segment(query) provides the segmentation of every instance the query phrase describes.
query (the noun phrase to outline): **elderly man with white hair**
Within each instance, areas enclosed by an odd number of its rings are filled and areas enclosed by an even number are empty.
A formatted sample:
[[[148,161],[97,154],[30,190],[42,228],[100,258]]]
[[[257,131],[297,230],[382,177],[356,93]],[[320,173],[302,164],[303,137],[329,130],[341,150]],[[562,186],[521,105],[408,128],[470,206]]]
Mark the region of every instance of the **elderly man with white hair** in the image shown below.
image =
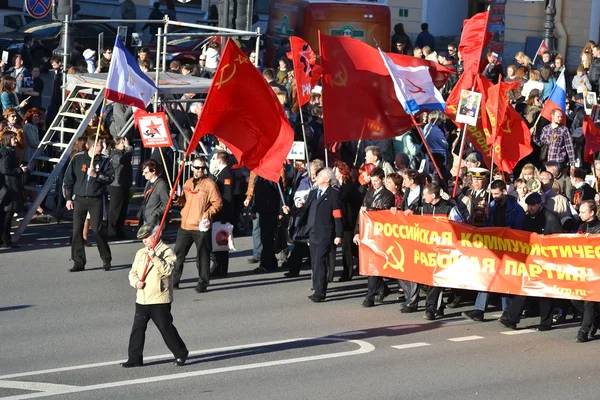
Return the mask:
[[[298,225],[307,227],[309,239],[309,246],[311,257],[312,279],[314,294],[308,297],[312,302],[319,303],[325,300],[328,281],[328,269],[335,266],[329,266],[329,257],[333,244],[337,245],[341,244],[343,231],[342,220],[342,207],[338,190],[332,186],[335,182],[335,172],[330,168],[324,168],[317,174],[316,185],[310,192],[302,210]]]

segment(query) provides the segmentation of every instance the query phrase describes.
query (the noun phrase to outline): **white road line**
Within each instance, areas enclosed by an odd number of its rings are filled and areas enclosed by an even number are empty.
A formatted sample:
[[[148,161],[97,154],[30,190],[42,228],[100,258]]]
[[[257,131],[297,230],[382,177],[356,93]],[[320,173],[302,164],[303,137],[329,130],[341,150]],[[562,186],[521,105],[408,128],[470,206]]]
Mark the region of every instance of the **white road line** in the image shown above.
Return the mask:
[[[417,342],[415,343],[411,343],[402,345],[390,346],[393,348],[401,350],[404,349],[414,348],[428,346],[431,344],[427,343],[421,342]]]
[[[499,318],[504,314],[502,313],[494,313],[489,315],[493,318]]]
[[[116,382],[112,382],[86,386],[66,388],[58,392],[45,392],[4,397],[3,400],[9,399],[16,400],[36,398],[52,396],[61,394],[78,393],[96,390],[159,382],[221,373],[276,366],[298,363],[343,357],[365,354],[373,351],[375,348],[372,344],[361,340],[348,340],[347,342],[356,344],[360,347],[356,350],[288,359],[225,367],[196,371],[158,376]],[[271,344],[286,343],[309,340],[320,341],[346,342],[344,339],[328,338],[311,338],[309,339],[298,339],[275,342],[271,342]],[[234,347],[250,348],[248,345]],[[214,353],[214,349],[209,351]]]
[[[401,330],[410,329],[419,328],[422,326],[420,325],[412,324],[414,325],[402,325],[390,327],[388,327],[385,329],[392,330]]]
[[[533,333],[538,332],[534,329],[522,329],[518,330],[513,330],[501,332],[501,334],[508,335],[517,335],[522,334]]]
[[[484,337],[478,336],[467,336],[463,337],[453,338],[447,339],[448,341],[457,342],[470,341],[475,340],[484,339]]]
[[[0,388],[14,389],[23,390],[38,391],[47,392],[60,392],[66,390],[70,390],[78,386],[67,385],[38,382],[12,381],[0,380]]]

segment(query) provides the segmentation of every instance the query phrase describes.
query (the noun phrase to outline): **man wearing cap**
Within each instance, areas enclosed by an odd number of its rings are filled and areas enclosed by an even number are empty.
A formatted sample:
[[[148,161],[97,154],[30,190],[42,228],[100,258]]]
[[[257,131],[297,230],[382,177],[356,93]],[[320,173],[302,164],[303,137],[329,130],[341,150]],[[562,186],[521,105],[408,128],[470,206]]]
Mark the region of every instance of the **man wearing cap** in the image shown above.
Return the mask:
[[[128,351],[128,360],[120,365],[125,368],[138,367],[143,365],[143,352],[147,325],[150,319],[155,323],[168,347],[174,356],[176,365],[181,367],[185,364],[188,354],[188,350],[173,324],[173,318],[171,312],[171,304],[173,300],[173,290],[172,273],[176,257],[172,249],[161,241],[157,236],[158,227],[146,223],[139,230],[137,236],[144,244],[144,248],[137,251],[129,276],[130,285],[137,289],[134,321],[130,337]]]
[[[487,55],[488,64],[483,71],[483,75],[494,84],[497,84],[499,79],[500,75],[503,75],[503,69],[502,64],[498,62],[498,54],[493,52],[488,52]]]
[[[541,161],[553,161],[562,165],[566,164],[574,168],[575,164],[575,159],[573,143],[569,130],[566,126],[561,124],[564,117],[562,110],[557,108],[552,111],[552,122],[544,127],[540,135],[536,135],[533,129],[533,142],[540,147],[546,146],[547,150],[546,160]]]
[[[175,261],[173,281],[175,289],[179,289],[179,285],[186,256],[190,249],[192,244],[196,244],[196,263],[199,275],[199,280],[195,290],[199,293],[206,292],[210,278],[211,231],[210,226],[212,217],[222,209],[223,205],[217,184],[208,177],[208,168],[205,158],[201,156],[192,161],[192,168],[193,176],[185,182],[182,195],[177,200],[177,204],[183,207],[181,211],[181,226],[178,232],[175,247],[176,261]]]
[[[559,233],[563,233],[563,229],[560,221],[557,215],[545,208],[542,202],[542,196],[538,193],[531,193],[525,200],[527,207],[527,213],[523,225],[523,230],[536,233],[542,235],[546,235]],[[516,296],[508,309],[499,320],[501,324],[511,329],[515,329],[520,320],[527,298],[526,296]],[[552,299],[548,298],[539,298],[540,306],[540,322],[539,331],[546,331],[551,329],[553,313]]]
[[[83,52],[83,56],[86,62],[87,66],[87,73],[96,73],[97,65],[97,59],[96,52],[93,50],[88,48]]]
[[[485,225],[485,210],[487,202],[486,191],[485,186],[486,180],[489,174],[489,170],[482,168],[472,168],[468,170],[468,175],[471,179],[471,188],[466,190],[465,195],[471,199],[473,206],[473,226],[482,227]]]

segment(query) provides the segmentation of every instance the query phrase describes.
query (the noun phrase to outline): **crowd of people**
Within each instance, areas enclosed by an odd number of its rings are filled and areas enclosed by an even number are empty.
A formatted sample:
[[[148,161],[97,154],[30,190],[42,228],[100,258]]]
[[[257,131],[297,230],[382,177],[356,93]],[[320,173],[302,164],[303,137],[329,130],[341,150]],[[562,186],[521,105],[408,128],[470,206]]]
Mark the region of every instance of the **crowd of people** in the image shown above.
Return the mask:
[[[467,142],[463,160],[459,160],[461,137],[457,127],[439,111],[423,111],[416,117],[424,132],[425,144],[415,127],[401,136],[377,141],[364,140],[325,144],[323,125],[323,111],[320,86],[314,87],[309,104],[298,108],[293,69],[287,56],[278,57],[270,68],[258,67],[286,110],[297,141],[306,140],[307,160],[291,160],[282,165],[280,183],[269,181],[243,168],[231,168],[237,161],[215,137],[204,138],[210,155],[196,157],[191,164],[191,177],[182,183],[181,195],[172,200],[181,217],[173,252],[161,241],[161,247],[138,254],[130,283],[139,291],[146,287],[139,274],[140,257],[145,253],[158,264],[157,270],[170,276],[164,283],[179,290],[185,258],[194,243],[198,273],[197,293],[209,292],[211,278],[228,276],[229,251],[212,251],[211,227],[216,222],[233,226],[235,236],[247,228],[252,231],[253,251],[248,261],[256,274],[285,271],[284,277],[298,277],[304,265],[310,265],[313,292],[308,298],[317,304],[326,301],[328,284],[334,282],[337,250],[341,251],[342,271],[339,282],[349,281],[357,274],[360,210],[386,210],[424,216],[440,216],[476,227],[497,226],[542,233],[600,233],[598,182],[600,160],[590,165],[584,162],[582,125],[584,116],[583,93],[591,90],[597,93],[600,83],[600,48],[591,42],[581,54],[581,63],[572,79],[566,115],[559,109],[553,110],[551,122],[537,117],[564,67],[564,57],[545,52],[535,66],[522,52],[516,55],[516,63],[504,68],[495,53],[489,52],[483,74],[495,84],[500,78],[520,83],[510,94],[511,103],[531,128],[533,153],[522,160],[511,173],[501,173],[494,165],[485,165],[485,157]],[[69,162],[58,181],[64,204],[58,201],[55,207],[73,211],[72,272],[85,270],[88,225],[94,231],[105,271],[111,269],[110,241],[126,237],[123,228],[133,181],[131,131],[124,137],[119,136],[132,108],[113,103],[102,117],[93,119],[85,136],[78,139]],[[33,66],[30,83],[22,57],[17,55],[11,67],[3,65],[0,167],[0,211],[2,247],[13,247],[9,234],[12,218],[33,194],[24,193],[23,183],[35,178],[29,175],[27,166],[59,104],[63,69],[60,58],[52,57],[53,96],[47,112],[35,99],[43,90],[38,81],[40,72]],[[584,315],[576,339],[583,343],[596,333],[598,310],[597,303],[507,296],[422,286],[414,282],[398,281],[400,312],[415,313],[424,294],[426,320],[443,319],[445,307],[453,308],[474,300],[474,310],[463,313],[466,318],[481,322],[489,304],[498,296],[503,312],[500,323],[514,330],[523,315],[540,314],[540,330],[547,330],[571,315]],[[137,236],[150,244],[169,204],[169,181],[162,162],[148,155],[140,166],[145,187],[137,219],[144,230]],[[434,60],[455,71],[441,91],[447,98],[463,70],[462,60],[455,42],[440,52],[425,23],[414,47],[399,25],[392,40],[396,52]],[[213,40],[194,65],[171,62],[169,72],[211,78],[219,63],[219,44]],[[368,277],[362,306],[368,308],[388,301],[393,283],[378,277]],[[84,52],[85,62],[69,68],[69,73],[105,73],[112,56],[112,48],[106,48],[98,61],[93,51]],[[129,366],[141,365],[140,334],[144,321],[135,322]],[[199,100],[187,103],[186,111],[195,122],[202,112],[202,96],[192,93],[183,98]],[[170,346],[184,364],[188,352],[174,330]],[[140,69],[149,72],[154,68],[147,47],[137,51]],[[168,320],[164,329],[171,330],[172,317],[163,310],[160,318]],[[85,104],[73,104],[77,112],[85,112]],[[426,156],[425,143],[429,148],[433,158]],[[290,43],[283,42],[283,55]]]

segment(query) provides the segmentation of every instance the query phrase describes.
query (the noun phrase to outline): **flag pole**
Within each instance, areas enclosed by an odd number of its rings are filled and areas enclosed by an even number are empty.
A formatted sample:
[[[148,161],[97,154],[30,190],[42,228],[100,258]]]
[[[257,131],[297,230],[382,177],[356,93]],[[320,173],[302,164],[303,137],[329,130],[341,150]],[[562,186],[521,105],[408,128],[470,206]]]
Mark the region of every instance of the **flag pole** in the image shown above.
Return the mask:
[[[491,186],[493,178],[493,171],[494,165],[495,151],[496,143],[494,142],[491,149],[492,152],[491,157],[490,176],[488,187],[488,206],[491,201]]]
[[[421,137],[423,144],[425,147],[428,155],[430,159],[433,164],[438,175],[439,179],[443,179],[443,177],[435,160],[433,157],[424,135],[421,129],[417,123],[412,113],[409,113],[410,116],[414,125],[417,129]]]
[[[325,162],[325,166],[328,167],[328,152],[327,145],[325,142],[324,147]]]
[[[91,168],[93,168],[94,158],[95,158],[97,145],[99,138],[99,133],[102,122],[102,117],[104,114],[105,106],[106,102],[106,98],[104,98],[102,104],[100,116],[98,122],[93,149],[93,153],[91,158],[90,167]],[[88,174],[88,176],[88,181],[90,178]]]
[[[540,45],[537,50],[533,60],[532,63],[531,67],[534,68],[535,66],[535,62],[537,58],[539,52],[541,48],[544,43],[543,39]]]
[[[155,248],[158,242],[165,223],[167,217],[170,210],[171,202],[175,192],[177,186],[176,184],[180,179],[184,169],[185,165],[185,161],[182,162],[175,181],[173,186],[172,186],[167,204],[159,225],[152,248],[153,249]],[[146,262],[144,270],[140,280],[144,283],[147,274],[150,260],[148,255]]]

